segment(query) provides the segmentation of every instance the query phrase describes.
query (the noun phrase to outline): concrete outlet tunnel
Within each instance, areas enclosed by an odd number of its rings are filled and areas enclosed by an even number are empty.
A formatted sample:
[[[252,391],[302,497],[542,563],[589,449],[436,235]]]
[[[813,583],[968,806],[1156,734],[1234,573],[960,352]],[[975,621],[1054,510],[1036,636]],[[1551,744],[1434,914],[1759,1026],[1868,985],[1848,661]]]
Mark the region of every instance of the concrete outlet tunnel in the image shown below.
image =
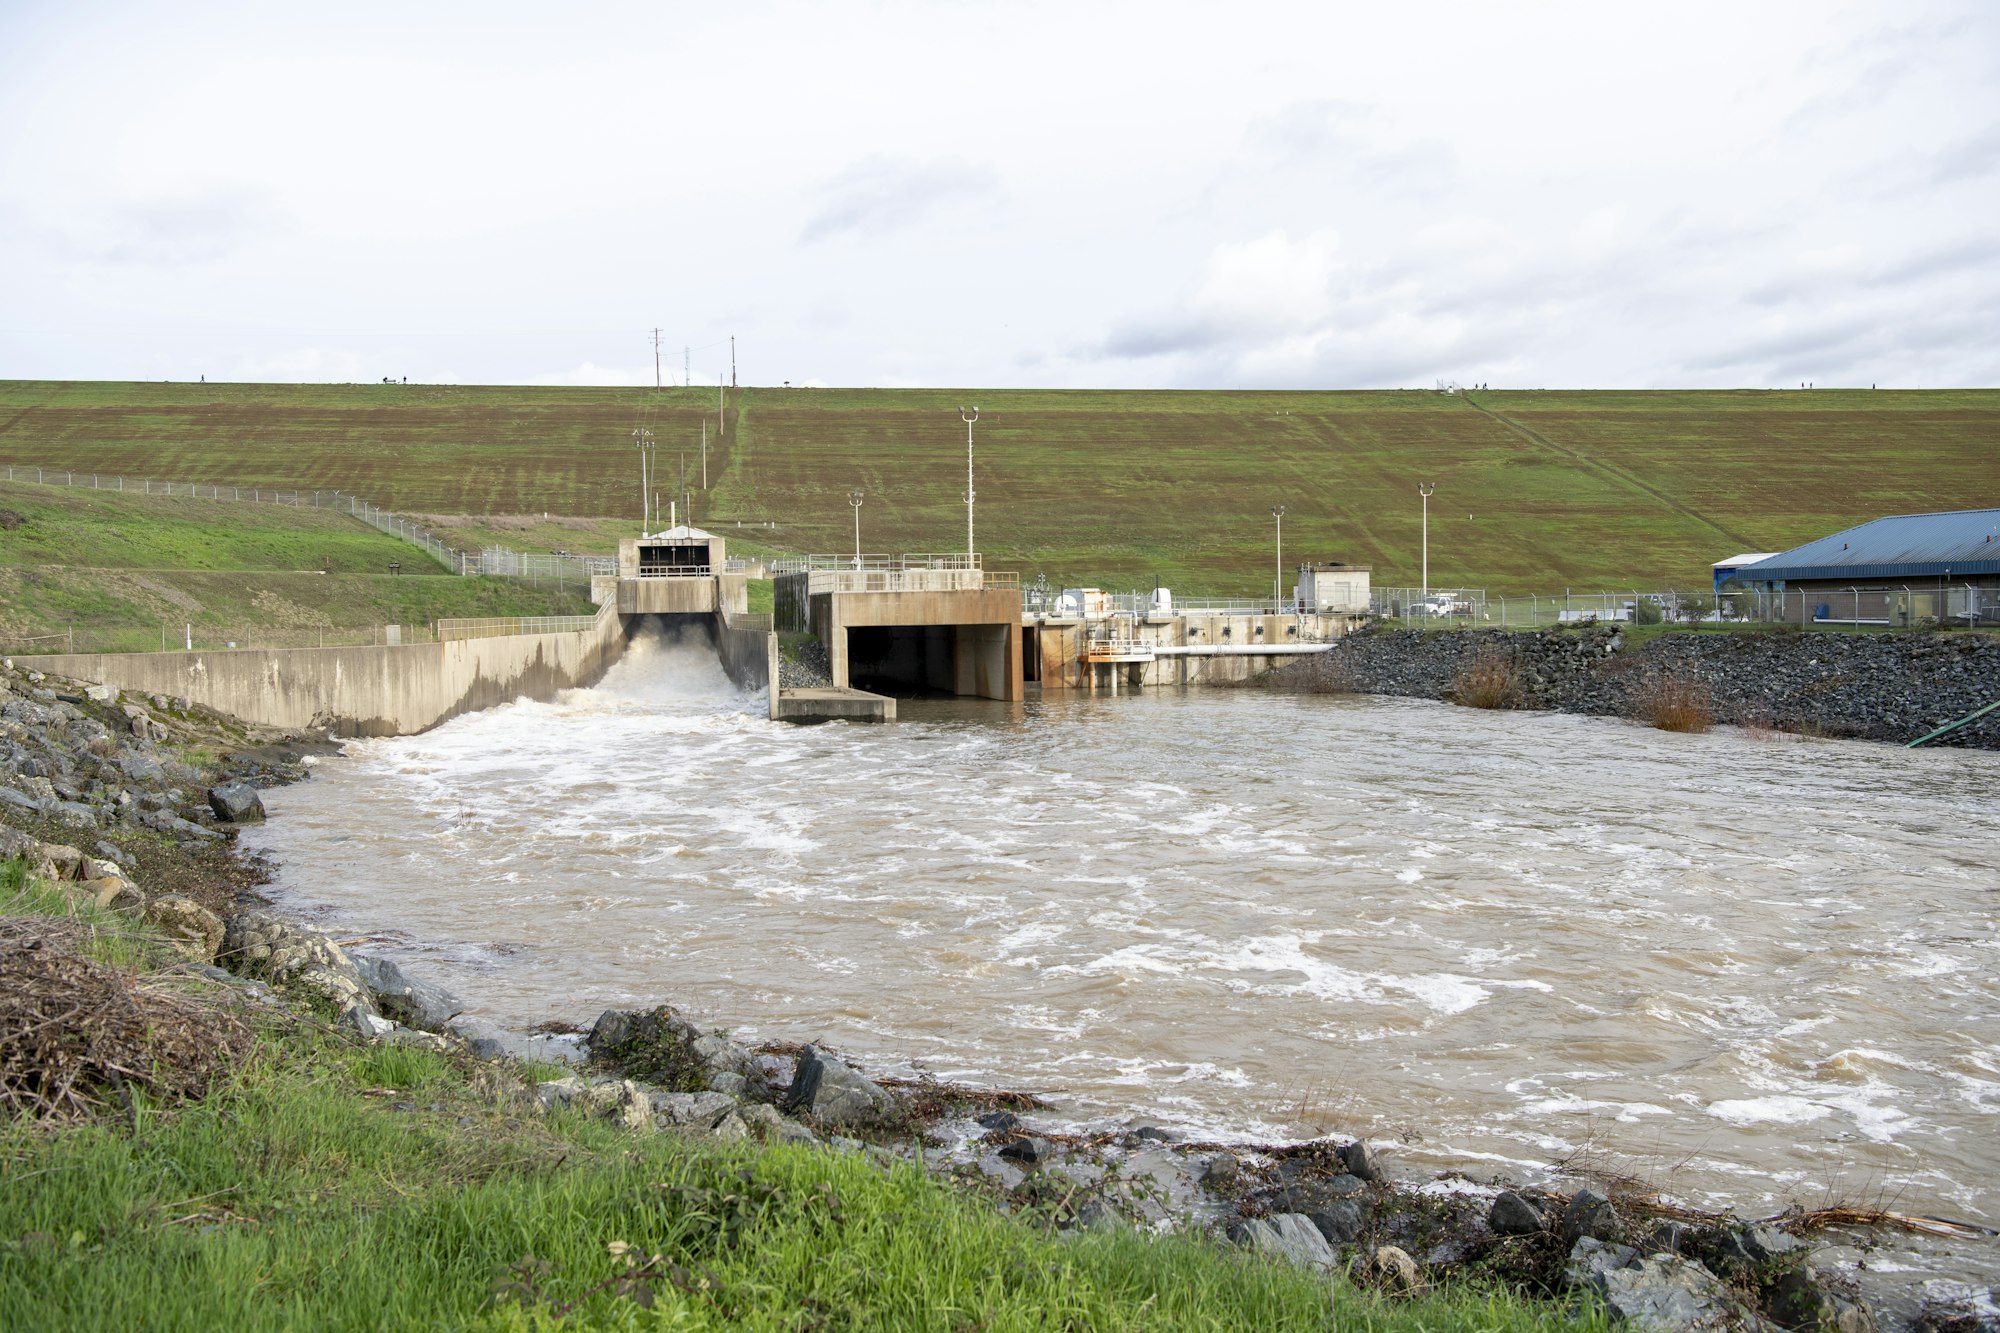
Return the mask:
[[[946,625],[868,625],[847,629],[847,656],[849,683],[858,688],[901,697],[931,694],[948,695],[958,693],[958,627]]]
[[[647,633],[657,633],[675,642],[704,645],[712,648],[716,647],[715,616],[705,613],[644,613],[622,617],[627,641]]]

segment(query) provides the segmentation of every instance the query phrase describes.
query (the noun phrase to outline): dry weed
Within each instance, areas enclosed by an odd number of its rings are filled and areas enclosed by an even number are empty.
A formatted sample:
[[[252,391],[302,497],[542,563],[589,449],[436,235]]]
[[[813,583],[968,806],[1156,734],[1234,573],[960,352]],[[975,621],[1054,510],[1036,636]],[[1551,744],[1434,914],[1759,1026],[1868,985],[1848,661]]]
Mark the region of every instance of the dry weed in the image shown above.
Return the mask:
[[[1522,693],[1518,671],[1511,656],[1494,645],[1481,648],[1471,662],[1460,668],[1449,691],[1450,701],[1465,706],[1488,709],[1514,708],[1520,705]]]
[[[1691,673],[1653,674],[1639,686],[1634,697],[1636,715],[1657,729],[1686,733],[1706,732],[1713,723],[1713,702],[1709,691]]]
[[[249,1050],[250,1033],[228,1015],[85,955],[88,927],[65,918],[0,917],[0,1106],[15,1117],[66,1119],[89,1115],[131,1086],[167,1100],[196,1097]]]

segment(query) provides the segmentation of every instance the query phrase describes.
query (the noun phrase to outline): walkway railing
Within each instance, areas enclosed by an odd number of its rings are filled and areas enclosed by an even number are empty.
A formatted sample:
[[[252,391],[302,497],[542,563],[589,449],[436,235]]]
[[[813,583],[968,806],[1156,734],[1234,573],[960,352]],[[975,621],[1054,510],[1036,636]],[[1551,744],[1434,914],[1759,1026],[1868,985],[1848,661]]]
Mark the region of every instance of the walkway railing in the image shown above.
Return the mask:
[[[813,554],[781,558],[771,563],[773,575],[827,571],[868,572],[897,572],[909,570],[979,570],[984,558],[978,553],[955,553],[858,554]]]
[[[437,622],[437,637],[440,641],[586,631],[596,627],[599,615],[583,616],[557,616],[443,619]]]

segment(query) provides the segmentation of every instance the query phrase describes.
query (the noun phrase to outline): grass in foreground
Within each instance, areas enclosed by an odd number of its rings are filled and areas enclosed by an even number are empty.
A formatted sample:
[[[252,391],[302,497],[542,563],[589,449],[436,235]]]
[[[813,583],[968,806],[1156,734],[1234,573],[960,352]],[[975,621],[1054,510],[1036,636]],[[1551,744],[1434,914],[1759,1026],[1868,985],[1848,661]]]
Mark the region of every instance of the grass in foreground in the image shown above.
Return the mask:
[[[1053,1236],[1031,1214],[1009,1218],[906,1167],[884,1170],[865,1156],[815,1148],[724,1148],[669,1136],[638,1137],[574,1113],[531,1114],[510,1091],[514,1073],[422,1050],[353,1047],[315,1028],[267,1024],[257,1056],[207,1099],[169,1110],[137,1099],[116,1119],[58,1130],[19,1122],[0,1128],[0,1327],[50,1329],[533,1328],[972,1329],[1342,1329],[1531,1333],[1573,1325],[1561,1312],[1497,1296],[1443,1293],[1399,1304],[1192,1238],[1152,1240],[1127,1232]],[[47,895],[13,893],[0,911],[52,908]]]

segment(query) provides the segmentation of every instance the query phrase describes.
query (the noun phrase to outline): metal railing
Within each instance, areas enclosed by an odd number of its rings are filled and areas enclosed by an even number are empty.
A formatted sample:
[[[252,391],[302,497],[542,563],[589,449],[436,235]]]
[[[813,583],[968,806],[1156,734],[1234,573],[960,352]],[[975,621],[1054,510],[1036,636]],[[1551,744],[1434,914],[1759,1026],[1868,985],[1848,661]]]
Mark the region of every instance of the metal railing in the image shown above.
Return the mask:
[[[424,550],[452,573],[587,584],[592,575],[616,573],[616,558],[516,552],[504,547],[489,547],[477,553],[455,549],[418,525],[343,491],[267,488],[129,478],[18,464],[0,464],[4,480],[141,495],[322,508],[339,511]]]
[[[1079,647],[1079,657],[1086,661],[1133,660],[1151,660],[1155,655],[1156,645],[1149,641],[1126,637],[1110,637],[1085,640]]]
[[[0,651],[22,656],[61,653],[130,653],[184,651],[219,652],[236,650],[324,648],[431,643],[437,638],[432,626],[424,623],[384,624],[330,628],[260,625],[220,626],[183,622],[156,622],[148,624],[78,626],[55,634],[0,635]]]
[[[770,563],[773,575],[834,571],[863,572],[898,572],[912,570],[981,570],[983,557],[978,553],[908,553],[900,555],[873,553],[832,555],[813,554],[781,558]]]
[[[713,574],[711,567],[705,564],[696,566],[651,562],[642,562],[638,567],[638,578],[709,577]]]
[[[436,624],[438,641],[589,631],[596,628],[603,612],[596,615],[576,616],[544,616],[441,619]]]

